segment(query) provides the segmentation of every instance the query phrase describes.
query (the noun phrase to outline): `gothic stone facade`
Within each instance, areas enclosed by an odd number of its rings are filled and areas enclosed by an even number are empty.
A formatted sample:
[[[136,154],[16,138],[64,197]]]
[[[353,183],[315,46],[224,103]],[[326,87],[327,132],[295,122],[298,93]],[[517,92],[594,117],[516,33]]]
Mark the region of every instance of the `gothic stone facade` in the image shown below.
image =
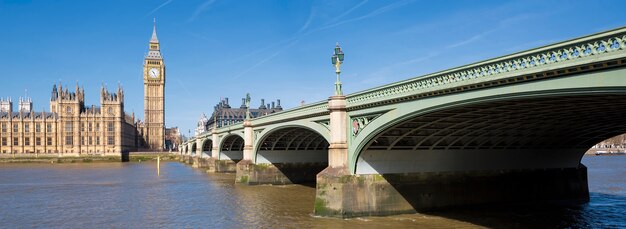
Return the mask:
[[[145,122],[136,122],[134,115],[130,116],[124,113],[124,93],[121,87],[114,93],[110,93],[103,86],[100,96],[100,107],[85,107],[84,102],[84,89],[77,86],[75,92],[70,92],[67,87],[63,90],[62,85],[54,85],[50,102],[50,112],[35,112],[32,108],[32,102],[29,98],[20,99],[18,111],[14,111],[11,99],[0,100],[0,153],[24,153],[78,155],[85,154],[118,155],[122,152],[133,151],[147,148],[151,150],[164,150],[165,138],[165,106],[164,102],[165,74],[165,66],[160,51],[160,44],[157,38],[155,25],[149,44],[149,53],[145,56],[144,65],[144,110]]]
[[[165,107],[164,101],[165,93],[165,66],[163,58],[160,51],[160,44],[156,32],[156,26],[154,26],[152,36],[149,43],[149,53],[145,56],[143,69],[144,75],[144,115],[145,122],[143,128],[143,137],[149,148],[153,150],[164,150],[165,144],[165,119],[164,115]]]
[[[54,85],[50,102],[50,112],[35,112],[32,108],[32,100],[20,98],[18,110],[14,111],[11,99],[0,99],[0,152],[4,154],[15,153],[19,154],[24,153],[71,155],[118,155],[124,151],[136,150],[137,140],[137,131],[133,116],[129,116],[124,113],[124,91],[119,86],[116,93],[110,93],[103,87],[100,94],[100,107],[85,107],[84,102],[84,89],[77,86],[75,92],[70,92],[67,88],[63,89],[62,85]]]

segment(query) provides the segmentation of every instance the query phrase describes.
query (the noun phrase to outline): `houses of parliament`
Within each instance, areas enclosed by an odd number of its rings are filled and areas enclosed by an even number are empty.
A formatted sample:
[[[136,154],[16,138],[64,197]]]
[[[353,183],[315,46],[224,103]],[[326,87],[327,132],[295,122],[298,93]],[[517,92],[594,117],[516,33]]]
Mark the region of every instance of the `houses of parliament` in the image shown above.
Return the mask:
[[[77,85],[73,90],[60,84],[53,85],[50,100],[49,112],[33,110],[33,101],[29,98],[19,98],[16,110],[11,98],[5,99],[0,99],[0,154],[28,154],[89,155],[119,155],[123,152],[148,150],[159,151],[171,149],[177,139],[167,139],[170,144],[166,145],[165,110],[165,66],[160,50],[160,44],[157,37],[155,24],[149,44],[149,51],[144,60],[143,70],[144,86],[144,113],[145,121],[136,120],[134,114],[127,114],[124,109],[124,90],[119,84],[115,91],[109,91],[104,85],[100,91],[100,106],[85,106],[85,90]],[[177,128],[167,130],[173,138],[177,137]]]

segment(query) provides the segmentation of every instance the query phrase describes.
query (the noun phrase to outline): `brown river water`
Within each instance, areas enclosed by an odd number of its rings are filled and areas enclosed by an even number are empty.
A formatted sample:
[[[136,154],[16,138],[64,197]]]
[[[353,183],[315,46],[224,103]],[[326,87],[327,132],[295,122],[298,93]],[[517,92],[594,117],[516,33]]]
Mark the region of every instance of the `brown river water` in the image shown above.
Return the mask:
[[[234,184],[234,174],[210,174],[176,162],[166,162],[161,165],[161,176],[156,176],[156,164],[151,162],[137,163],[34,164],[0,164],[0,228],[486,228],[626,228],[626,156],[585,156],[582,162],[588,167],[589,185],[592,200],[587,204],[572,206],[502,206],[456,209],[437,212],[381,217],[366,217],[350,219],[320,218],[311,215],[315,194],[314,187],[303,185],[273,186],[248,186]]]

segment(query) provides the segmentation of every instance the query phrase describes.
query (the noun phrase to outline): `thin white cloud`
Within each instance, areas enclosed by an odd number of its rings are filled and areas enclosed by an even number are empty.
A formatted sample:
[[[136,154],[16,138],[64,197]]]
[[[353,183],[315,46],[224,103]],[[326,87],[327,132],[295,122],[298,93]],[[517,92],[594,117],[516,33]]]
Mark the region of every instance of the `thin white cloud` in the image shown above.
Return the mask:
[[[149,16],[156,12],[163,7],[171,3],[172,2],[174,1],[172,0],[168,0],[166,1],[160,5],[158,6],[154,9],[144,16],[144,18]]]
[[[289,38],[266,46],[246,53],[241,55],[237,58],[229,59],[230,62],[240,62],[240,61],[260,54],[272,49],[276,49],[281,47],[286,44],[293,45],[289,42],[292,42],[299,38],[299,36],[296,36]]]
[[[400,7],[410,3],[414,1],[415,0],[406,0],[402,1],[399,1],[379,8],[367,14],[357,17],[341,21],[327,25],[316,30],[323,30],[335,27],[344,24],[348,23],[362,20],[376,16],[396,9]],[[350,12],[353,10],[357,8],[355,7],[354,7],[350,10]],[[365,3],[362,2],[361,4],[357,5],[358,6],[359,6]],[[341,17],[346,14],[345,13],[340,16]]]
[[[408,65],[417,63],[422,62],[431,58],[435,57],[439,55],[439,52],[432,52],[427,55],[428,56],[423,56],[416,58],[404,61],[393,65],[393,67]]]
[[[513,52],[517,52],[535,47],[538,47],[546,45],[567,39],[568,38],[563,38],[561,39],[552,39],[538,40],[525,43],[512,46],[504,50],[506,52],[512,53]]]
[[[210,7],[215,1],[216,0],[209,0],[205,2],[198,6],[194,12],[187,21],[188,22],[192,22],[200,15],[204,12],[208,10]]]
[[[491,31],[487,31],[473,36],[468,39],[462,41],[446,46],[447,49],[455,48],[461,46],[471,43],[480,39],[490,32]]]
[[[364,79],[360,83],[367,84],[378,84],[383,83],[387,81],[387,77],[392,72],[392,70],[403,66],[415,64],[421,62],[426,61],[431,58],[438,56],[441,53],[437,52],[431,52],[426,55],[411,59],[400,62],[397,62],[388,66],[382,68],[370,74],[370,77]]]
[[[299,30],[298,33],[300,33],[304,31],[308,28],[312,21],[316,13],[316,12],[315,8],[312,8],[308,18],[306,22],[304,24]]]
[[[331,19],[331,23],[341,19],[355,10],[361,6],[367,3],[369,1],[365,0],[363,1],[351,8],[346,11],[332,20]]]
[[[263,52],[273,47],[281,46],[281,48],[269,56],[263,59],[247,69],[238,74],[234,78],[236,79],[246,74],[272,59],[286,49],[296,44],[299,40],[299,39],[312,33],[337,26],[345,23],[357,21],[372,17],[388,12],[397,8],[405,5],[414,1],[415,0],[406,0],[394,3],[376,9],[367,14],[361,16],[346,20],[338,22],[319,28],[311,30],[305,33],[301,33],[309,27],[314,14],[313,9],[311,14],[303,26],[296,35],[289,39],[275,43],[259,50],[252,52],[253,53],[258,53]],[[366,0],[352,7],[342,14],[332,20],[331,19],[331,23],[340,19],[344,17],[363,5],[368,2]],[[282,44],[289,43],[286,45]]]
[[[197,38],[201,40],[210,42],[215,44],[219,44],[218,40],[217,40],[214,38],[208,37],[198,33],[192,32],[187,32],[187,34],[191,35],[193,37]]]
[[[237,79],[253,70],[254,69],[270,60],[282,52],[284,50],[278,50],[273,54],[258,62],[249,68],[240,73],[234,77],[233,78],[233,79]]]
[[[331,24],[317,29],[311,30],[303,34],[301,33],[309,27],[315,13],[313,10],[305,23],[294,37],[271,45],[256,51],[252,52],[256,54],[267,50],[273,47],[281,46],[281,48],[275,52],[233,77],[235,79],[242,77],[263,64],[271,60],[282,52],[286,49],[298,43],[299,39],[312,33],[322,30],[334,27],[345,23],[357,21],[365,19],[379,15],[390,11],[414,1],[415,0],[407,0],[403,1],[394,3],[378,8],[371,12],[362,16]],[[363,1],[349,9],[345,12],[334,19],[333,22],[344,17],[363,5],[368,2],[367,1]],[[286,45],[282,44],[289,43]]]
[[[263,59],[255,64],[249,68],[243,71],[239,74],[232,78],[235,79],[239,78],[242,76],[246,74],[263,64],[272,59],[278,55],[285,50],[291,47],[296,44],[298,40],[293,40],[292,42],[284,46],[271,55]]]
[[[193,98],[192,94],[190,92],[184,84],[179,78],[175,78],[177,82],[180,86],[187,94],[190,97],[188,98]]]
[[[334,18],[330,21],[327,23],[333,23],[339,20],[353,12],[355,10],[362,6],[368,2],[368,0],[365,0],[360,2],[356,5],[347,10],[340,15]],[[307,20],[303,26],[299,29],[298,33],[304,32],[309,26],[316,14],[316,12],[315,8],[312,8],[309,16]]]
[[[367,78],[364,79],[359,82],[359,84],[372,85],[380,85],[386,83],[388,80],[389,79],[385,76],[390,74],[390,72],[386,72],[384,73],[379,71],[374,76]]]
[[[533,13],[527,13],[525,14],[521,14],[506,18],[502,20],[497,24],[495,28],[482,32],[462,41],[446,46],[447,49],[455,48],[469,44],[481,39],[487,35],[496,31],[508,28],[514,25],[531,19],[540,17],[545,15]]]

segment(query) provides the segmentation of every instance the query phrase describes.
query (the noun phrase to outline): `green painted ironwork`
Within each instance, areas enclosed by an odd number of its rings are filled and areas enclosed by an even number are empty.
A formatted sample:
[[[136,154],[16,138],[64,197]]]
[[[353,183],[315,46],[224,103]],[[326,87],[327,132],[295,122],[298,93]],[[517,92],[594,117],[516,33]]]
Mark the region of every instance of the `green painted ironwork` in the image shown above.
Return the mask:
[[[488,81],[504,79],[516,76],[541,72],[556,68],[563,68],[611,59],[623,56],[626,49],[626,27],[591,35],[562,42],[492,59],[410,79],[355,93],[346,96],[348,107],[395,98],[410,94],[421,93]]]
[[[626,27],[612,30],[557,43],[442,71],[346,95],[346,99],[349,118],[348,123],[348,132],[353,134],[348,139],[350,171],[355,172],[354,168],[360,149],[380,131],[420,113],[437,109],[490,99],[507,98],[513,96],[523,96],[517,93],[525,92],[527,96],[542,96],[567,90],[577,91],[577,93],[592,93],[591,89],[601,91],[608,87],[617,87],[619,92],[626,91],[626,81],[608,73],[609,78],[599,77],[602,82],[589,82],[588,76],[592,73],[625,65],[626,55]],[[329,113],[327,100],[256,118],[250,119],[252,125],[255,130],[255,139],[261,138],[282,126],[298,126],[315,131],[327,139],[329,130],[327,122]],[[222,136],[235,132],[243,132],[243,124],[239,123],[216,129],[217,134]],[[204,140],[212,138],[211,132],[207,132],[191,138],[182,145],[187,148],[198,139]],[[579,73],[583,78],[560,77]],[[585,84],[589,87],[581,89]]]

